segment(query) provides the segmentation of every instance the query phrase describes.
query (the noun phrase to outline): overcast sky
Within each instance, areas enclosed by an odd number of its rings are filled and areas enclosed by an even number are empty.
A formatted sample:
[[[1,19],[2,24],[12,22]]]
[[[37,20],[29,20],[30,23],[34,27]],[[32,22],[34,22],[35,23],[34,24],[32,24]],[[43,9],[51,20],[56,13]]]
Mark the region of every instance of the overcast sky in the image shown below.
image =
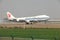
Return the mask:
[[[50,16],[52,18],[60,18],[60,0],[0,0],[0,20],[2,17],[2,19],[7,17],[6,14],[7,11],[11,12],[15,17],[18,17],[29,16],[42,15],[42,14]]]

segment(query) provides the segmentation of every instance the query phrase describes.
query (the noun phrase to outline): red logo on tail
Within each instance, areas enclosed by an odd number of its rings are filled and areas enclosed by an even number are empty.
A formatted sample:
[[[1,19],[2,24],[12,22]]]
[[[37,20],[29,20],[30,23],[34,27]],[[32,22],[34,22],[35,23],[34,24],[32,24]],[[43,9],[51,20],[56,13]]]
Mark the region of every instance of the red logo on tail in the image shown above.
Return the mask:
[[[8,15],[9,19],[11,16],[9,13]]]

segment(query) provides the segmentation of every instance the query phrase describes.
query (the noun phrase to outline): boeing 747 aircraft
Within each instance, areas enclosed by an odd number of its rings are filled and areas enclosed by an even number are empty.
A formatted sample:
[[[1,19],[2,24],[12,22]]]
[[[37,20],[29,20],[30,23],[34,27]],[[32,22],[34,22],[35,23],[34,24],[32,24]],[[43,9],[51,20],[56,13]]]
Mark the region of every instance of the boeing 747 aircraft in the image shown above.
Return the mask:
[[[7,12],[7,14],[8,20],[12,21],[21,22],[25,22],[27,24],[31,24],[35,22],[37,22],[46,21],[44,22],[48,21],[48,20],[50,17],[46,15],[41,15],[29,17],[24,17],[16,18],[9,12]]]

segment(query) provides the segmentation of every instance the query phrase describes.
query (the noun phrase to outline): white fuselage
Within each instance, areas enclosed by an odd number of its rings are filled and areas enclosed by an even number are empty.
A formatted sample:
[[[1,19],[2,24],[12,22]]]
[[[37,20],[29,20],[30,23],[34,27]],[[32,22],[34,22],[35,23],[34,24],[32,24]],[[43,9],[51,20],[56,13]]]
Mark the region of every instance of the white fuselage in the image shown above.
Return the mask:
[[[49,18],[49,16],[45,15],[41,15],[39,16],[27,17],[16,18],[18,22],[19,21],[21,20],[30,21],[42,21],[50,19]]]

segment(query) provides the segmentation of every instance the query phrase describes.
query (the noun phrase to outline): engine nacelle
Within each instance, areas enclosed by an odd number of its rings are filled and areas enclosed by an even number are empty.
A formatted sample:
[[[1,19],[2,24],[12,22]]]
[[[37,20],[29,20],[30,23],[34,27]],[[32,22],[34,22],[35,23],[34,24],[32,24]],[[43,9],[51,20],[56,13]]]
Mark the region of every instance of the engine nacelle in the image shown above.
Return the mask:
[[[26,20],[26,24],[31,24],[33,23],[29,21],[31,20]]]
[[[19,22],[19,19],[16,19],[17,22]]]
[[[31,21],[27,20],[25,21],[29,23]]]

